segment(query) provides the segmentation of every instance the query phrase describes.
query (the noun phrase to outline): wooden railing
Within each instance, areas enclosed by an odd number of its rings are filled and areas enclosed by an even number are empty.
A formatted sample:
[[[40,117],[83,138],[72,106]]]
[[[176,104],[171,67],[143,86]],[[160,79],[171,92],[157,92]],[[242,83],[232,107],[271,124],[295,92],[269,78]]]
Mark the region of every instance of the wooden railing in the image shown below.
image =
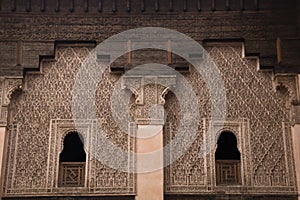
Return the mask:
[[[84,186],[85,168],[85,162],[62,162],[60,163],[59,180],[59,186],[62,187],[82,187]]]
[[[216,160],[216,180],[217,185],[237,185],[241,184],[241,178],[240,161],[238,160]]]

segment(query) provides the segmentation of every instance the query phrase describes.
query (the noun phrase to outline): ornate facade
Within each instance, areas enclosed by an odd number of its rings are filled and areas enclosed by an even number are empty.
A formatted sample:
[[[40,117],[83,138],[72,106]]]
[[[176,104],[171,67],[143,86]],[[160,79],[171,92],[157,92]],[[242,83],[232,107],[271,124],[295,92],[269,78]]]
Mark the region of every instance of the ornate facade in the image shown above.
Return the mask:
[[[22,1],[0,1],[0,45],[2,50],[0,60],[0,138],[2,151],[1,199],[123,199],[173,199],[188,200],[199,199],[299,199],[300,158],[297,143],[300,138],[296,128],[300,118],[299,105],[299,63],[300,37],[297,7],[300,2],[294,1],[289,5],[279,2],[243,0],[239,1],[216,0],[208,1],[167,1],[107,0],[57,1],[43,0],[38,2]],[[117,59],[103,73],[94,93],[96,116],[91,118],[84,104],[77,104],[76,109],[83,114],[80,119],[75,118],[72,101],[76,79],[82,65],[91,54],[95,52],[94,48],[105,39],[123,31],[144,26],[161,27],[176,30],[189,36],[201,44],[218,69],[224,83],[227,111],[225,120],[219,119],[212,112],[214,103],[205,78],[213,75],[206,71],[201,74],[187,61],[168,51],[150,49],[133,51]],[[172,157],[185,142],[170,143],[178,134],[182,119],[188,117],[181,114],[180,100],[174,91],[186,91],[185,84],[178,80],[178,75],[162,74],[153,76],[133,75],[124,75],[127,70],[146,63],[156,63],[169,66],[182,75],[195,94],[198,108],[187,105],[191,116],[198,112],[197,134],[189,148],[173,162]],[[141,146],[137,138],[142,127],[149,124],[162,128],[162,146],[170,145],[170,152],[164,152],[163,159],[171,163],[162,169],[161,181],[147,180],[135,172],[139,162],[132,152],[140,152]],[[86,158],[80,176],[70,168],[70,180],[81,178],[81,185],[77,187],[61,187],[59,182],[61,170],[60,155],[64,148],[66,135],[76,131],[83,142]],[[236,139],[236,146],[240,156],[236,166],[230,165],[221,168],[223,178],[229,180],[234,176],[239,176],[238,184],[218,184],[216,153],[219,136],[225,132],[231,132]],[[110,156],[102,153],[110,150],[104,144],[107,140],[121,150],[129,153],[123,158]],[[159,186],[160,198],[152,198],[150,181]],[[124,165],[128,172],[111,167],[101,159]],[[121,127],[117,121],[125,121],[124,106],[133,120]],[[99,55],[89,65],[97,65],[97,59],[108,59]],[[99,136],[97,125],[103,129],[105,137]],[[118,86],[122,92],[114,97],[114,91]],[[88,70],[87,79],[97,72]],[[118,115],[114,116],[113,109],[119,110]],[[189,135],[189,127],[185,127],[185,132]],[[121,101],[129,98],[128,102]]]

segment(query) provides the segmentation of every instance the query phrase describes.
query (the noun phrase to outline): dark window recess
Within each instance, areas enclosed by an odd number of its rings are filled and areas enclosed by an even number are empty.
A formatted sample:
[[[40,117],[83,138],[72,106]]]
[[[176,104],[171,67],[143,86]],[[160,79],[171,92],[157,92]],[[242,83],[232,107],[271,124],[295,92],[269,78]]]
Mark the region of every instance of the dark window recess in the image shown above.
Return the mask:
[[[217,143],[218,146],[215,154],[216,172],[216,179],[217,185],[237,185],[241,184],[241,174],[240,153],[237,147],[237,140],[234,134],[226,131],[221,133]]]
[[[65,137],[64,142],[64,146],[63,150],[60,155],[60,161],[59,182],[59,186],[64,187],[80,187],[84,186],[85,169],[86,155],[84,149],[83,141],[80,135],[76,132],[71,132]]]

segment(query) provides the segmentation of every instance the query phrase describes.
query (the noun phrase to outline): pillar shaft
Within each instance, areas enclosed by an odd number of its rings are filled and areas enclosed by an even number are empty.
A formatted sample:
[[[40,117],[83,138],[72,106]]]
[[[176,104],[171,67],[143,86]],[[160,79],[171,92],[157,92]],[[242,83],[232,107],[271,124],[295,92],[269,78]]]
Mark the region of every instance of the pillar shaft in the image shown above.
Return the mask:
[[[137,191],[136,200],[163,200],[164,191],[163,186],[164,179],[163,174],[164,176],[163,165],[163,152],[162,150],[163,146],[163,142],[162,125],[138,125],[137,136],[141,135],[146,136],[147,134],[152,136],[148,138],[141,138],[137,137],[137,152],[139,156],[137,158]],[[151,154],[154,152],[158,152],[159,153]]]
[[[298,200],[300,200],[300,124],[295,124],[293,128],[292,126],[292,133],[293,145],[294,153],[295,165],[297,181],[298,195]]]

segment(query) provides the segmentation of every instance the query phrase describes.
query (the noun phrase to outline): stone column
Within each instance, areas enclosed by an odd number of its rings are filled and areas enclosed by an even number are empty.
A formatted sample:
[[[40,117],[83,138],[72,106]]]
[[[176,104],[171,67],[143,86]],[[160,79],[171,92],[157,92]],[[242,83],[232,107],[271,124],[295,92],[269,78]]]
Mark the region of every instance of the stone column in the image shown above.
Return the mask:
[[[297,183],[296,181],[298,192],[298,200],[300,200],[300,145],[300,106],[299,102],[300,86],[300,75],[297,75],[297,84],[296,86],[297,90],[295,91],[294,100],[292,104],[292,119],[294,123],[294,124],[291,128],[292,140],[293,150],[295,165],[296,179]]]
[[[295,168],[297,183],[296,181],[298,192],[298,200],[300,200],[300,75],[290,74],[277,74],[274,79],[274,85],[276,89],[284,87],[288,92],[287,100],[287,104],[286,104],[288,109],[291,109],[290,117],[294,124],[291,128],[291,134],[295,165],[294,163]]]
[[[295,167],[297,182],[298,196],[298,200],[300,200],[300,106],[299,102],[296,105],[293,105],[294,115],[294,125],[292,128],[292,132],[293,150],[295,162]],[[298,85],[296,86],[298,91],[297,92],[297,100],[299,101],[300,91],[300,75],[298,75],[297,79]],[[299,2],[300,4],[300,1],[298,1]]]
[[[145,159],[141,156],[137,156],[137,171],[146,171],[151,165],[149,172],[141,172],[137,173],[137,185],[136,187],[137,191],[136,200],[163,200],[164,190],[164,184],[163,155],[160,151],[155,158],[151,159]],[[137,154],[145,154],[161,150],[163,147],[163,136],[162,125],[138,125],[137,136],[142,135],[153,135],[147,138],[137,138],[136,142],[137,148]],[[151,169],[152,167],[158,170],[152,171]]]
[[[300,123],[296,124],[292,127],[292,138],[293,142],[294,156],[295,162],[296,176],[297,180],[298,196],[298,200],[300,200]]]
[[[175,87],[176,83],[176,75],[159,75],[155,76],[137,75],[132,76],[123,76],[122,82],[124,87],[129,88],[135,95],[135,109],[134,117],[138,128],[136,142],[137,164],[136,200],[163,200],[164,194],[164,180],[163,157],[163,135],[164,113],[164,108],[163,106],[165,102],[164,97],[171,87]]]
[[[11,99],[11,97],[14,91],[21,88],[22,84],[22,77],[0,77],[0,179],[1,177],[0,186],[0,200],[2,196],[3,181],[4,177],[3,176],[4,168],[2,168],[5,161],[5,141],[7,125],[8,111],[9,104]]]

